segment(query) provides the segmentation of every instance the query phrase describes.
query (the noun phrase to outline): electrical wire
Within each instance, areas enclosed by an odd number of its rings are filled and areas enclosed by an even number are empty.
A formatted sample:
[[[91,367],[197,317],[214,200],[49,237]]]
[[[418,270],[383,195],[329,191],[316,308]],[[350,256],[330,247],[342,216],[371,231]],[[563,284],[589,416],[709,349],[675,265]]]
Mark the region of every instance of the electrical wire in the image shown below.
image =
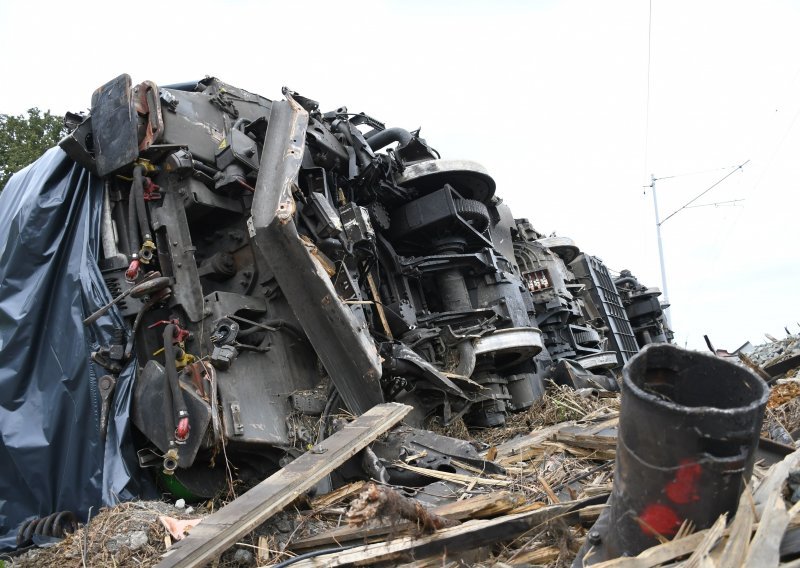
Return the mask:
[[[651,55],[652,21],[652,0],[649,0],[648,23],[648,40],[647,63],[646,107],[645,118],[644,155],[644,175],[646,175],[648,163],[649,139],[650,98],[651,76]]]
[[[710,203],[688,206],[685,208],[695,208],[708,207],[712,206],[717,207],[725,205],[731,205],[736,206],[736,202],[737,203],[744,201],[744,199],[734,199],[725,201]]]
[[[354,545],[341,546],[339,547],[322,549],[313,551],[293,557],[273,566],[273,568],[284,568],[306,559],[312,558],[326,554],[340,552],[363,545],[354,544]]]
[[[659,223],[659,226],[663,225],[666,221],[681,211],[687,208],[701,197],[735,173],[742,170],[743,166],[750,162],[749,159],[737,166],[727,174],[682,206],[670,214]]]
[[[735,165],[732,165],[723,167],[691,172],[661,177],[656,178],[656,181],[658,181],[676,178],[686,177],[704,174],[727,170],[732,168],[736,168],[740,166]]]

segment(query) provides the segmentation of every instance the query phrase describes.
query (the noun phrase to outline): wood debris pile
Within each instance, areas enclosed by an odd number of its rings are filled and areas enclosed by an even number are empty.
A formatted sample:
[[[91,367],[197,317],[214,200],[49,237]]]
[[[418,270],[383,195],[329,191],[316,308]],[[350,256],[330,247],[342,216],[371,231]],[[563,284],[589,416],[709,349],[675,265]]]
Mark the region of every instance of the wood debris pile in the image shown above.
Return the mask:
[[[443,566],[571,566],[592,525],[604,508],[612,486],[619,407],[618,394],[579,391],[551,385],[546,396],[530,410],[510,417],[506,428],[467,432],[471,440],[482,448],[481,457],[502,466],[504,474],[486,472],[469,464],[459,464],[461,473],[420,468],[411,459],[394,465],[428,477],[433,485],[418,487],[396,487],[358,480],[321,496],[293,498],[289,507],[276,507],[256,529],[235,536],[225,552],[205,559],[217,566],[292,566],[296,567],[376,565]],[[720,518],[715,525],[702,531],[685,525],[676,537],[641,553],[638,557],[612,560],[596,565],[605,568],[671,566],[777,566],[800,556],[800,453],[784,447],[784,456],[756,463],[752,482],[741,498],[734,519]],[[107,566],[112,555],[116,566],[157,565],[168,547],[177,547],[158,517],[170,511],[150,508],[148,504],[126,503],[96,515],[90,524],[56,545],[12,559],[16,566]],[[767,419],[776,421],[792,434],[800,428],[800,389],[790,370],[773,387]],[[109,528],[117,521],[117,533],[131,532],[121,520],[141,517],[144,511],[148,516],[143,526],[136,526],[147,535],[147,543],[134,551],[124,538],[111,553]],[[465,434],[463,423],[437,429],[442,435]],[[189,532],[190,536],[213,519],[213,514]],[[190,518],[184,512],[174,517]],[[234,507],[240,498],[225,507]]]

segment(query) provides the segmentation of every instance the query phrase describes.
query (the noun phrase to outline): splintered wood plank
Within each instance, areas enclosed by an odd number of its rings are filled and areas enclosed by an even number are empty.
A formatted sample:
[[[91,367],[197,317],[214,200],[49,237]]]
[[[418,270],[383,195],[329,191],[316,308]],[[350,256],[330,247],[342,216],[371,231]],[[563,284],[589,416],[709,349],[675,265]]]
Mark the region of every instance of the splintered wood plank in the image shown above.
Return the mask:
[[[280,511],[302,494],[401,420],[413,407],[396,403],[385,403],[373,407],[345,427],[239,497],[195,526],[187,537],[177,543],[163,556],[157,568],[193,567],[202,565],[223,552],[243,536]]]
[[[718,561],[718,566],[742,566],[748,553],[753,524],[755,521],[755,516],[753,498],[750,485],[748,485],[740,498],[738,508],[734,519],[731,525],[729,538]]]
[[[525,502],[524,495],[504,491],[500,491],[474,497],[470,499],[444,504],[431,509],[431,513],[453,520],[488,518],[508,513]],[[391,533],[400,534],[404,531],[413,530],[417,528],[415,524],[410,522],[398,522],[394,519],[387,519],[385,523],[377,524],[370,526],[345,526],[334,529],[291,543],[289,548],[295,551],[346,542],[384,536]]]
[[[325,494],[319,496],[312,499],[310,503],[312,510],[317,511],[327,508],[349,497],[356,495],[362,491],[366,485],[366,481],[356,481]]]
[[[514,456],[531,447],[539,446],[542,442],[553,439],[558,431],[568,425],[573,425],[575,422],[566,422],[536,430],[527,435],[518,437],[503,443],[496,446],[496,459],[500,459]]]
[[[489,520],[476,520],[454,527],[440,530],[432,535],[418,538],[412,537],[402,537],[390,541],[364,545],[296,562],[293,568],[302,568],[363,565],[370,565],[383,562],[407,563],[416,558],[426,558],[447,551],[447,554],[476,549],[501,541],[510,540],[557,517],[564,518],[566,522],[577,521],[578,511],[589,504],[593,504],[593,500],[567,502],[549,506],[531,512],[504,516]]]

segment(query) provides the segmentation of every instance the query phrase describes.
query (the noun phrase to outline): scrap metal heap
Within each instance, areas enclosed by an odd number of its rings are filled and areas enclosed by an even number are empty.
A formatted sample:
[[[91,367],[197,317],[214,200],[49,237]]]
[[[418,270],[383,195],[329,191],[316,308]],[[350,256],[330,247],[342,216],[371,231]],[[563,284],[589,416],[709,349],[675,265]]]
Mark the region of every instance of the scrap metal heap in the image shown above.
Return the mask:
[[[663,311],[667,306],[661,304],[658,298],[662,293],[659,289],[642,285],[634,275],[628,270],[622,270],[618,278],[613,281],[622,299],[629,320],[636,336],[639,348],[651,343],[672,343],[673,333],[669,328]]]
[[[655,295],[625,292],[623,301],[601,260],[581,253],[569,239],[542,236],[524,220],[517,220],[495,194],[495,182],[479,164],[442,158],[417,132],[389,127],[369,116],[342,108],[322,113],[317,102],[284,89],[285,100],[272,101],[209,77],[195,83],[161,88],[149,81],[135,85],[123,74],[95,91],[90,116],[70,115],[75,130],[60,144],[71,157],[105,180],[101,269],[128,329],[120,329],[119,342],[92,354],[110,373],[100,386],[113,391],[114,377],[133,357],[139,365],[131,416],[154,453],[139,452],[142,463],[157,455],[163,469],[195,488],[224,479],[221,461],[213,459],[222,448],[241,475],[259,478],[324,435],[304,426],[304,415],[326,425],[339,406],[357,415],[384,401],[401,401],[416,408],[410,423],[421,427],[426,417],[438,414],[446,424],[459,416],[473,427],[502,426],[507,412],[525,410],[544,392],[543,379],[565,375],[571,383],[616,387],[614,373],[646,342],[667,340],[667,334],[654,332],[649,320]],[[638,310],[633,331],[624,309],[641,306],[643,296],[650,312]]]

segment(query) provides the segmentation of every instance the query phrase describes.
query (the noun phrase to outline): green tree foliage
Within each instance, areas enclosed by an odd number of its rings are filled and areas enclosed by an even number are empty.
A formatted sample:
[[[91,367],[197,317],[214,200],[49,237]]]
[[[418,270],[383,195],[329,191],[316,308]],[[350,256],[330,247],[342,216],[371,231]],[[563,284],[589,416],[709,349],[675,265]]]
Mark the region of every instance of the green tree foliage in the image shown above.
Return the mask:
[[[0,192],[4,188],[12,174],[20,170],[40,157],[46,150],[55,145],[66,134],[67,130],[63,122],[63,117],[51,114],[49,110],[44,113],[35,107],[28,110],[27,115],[14,115],[0,114]]]

